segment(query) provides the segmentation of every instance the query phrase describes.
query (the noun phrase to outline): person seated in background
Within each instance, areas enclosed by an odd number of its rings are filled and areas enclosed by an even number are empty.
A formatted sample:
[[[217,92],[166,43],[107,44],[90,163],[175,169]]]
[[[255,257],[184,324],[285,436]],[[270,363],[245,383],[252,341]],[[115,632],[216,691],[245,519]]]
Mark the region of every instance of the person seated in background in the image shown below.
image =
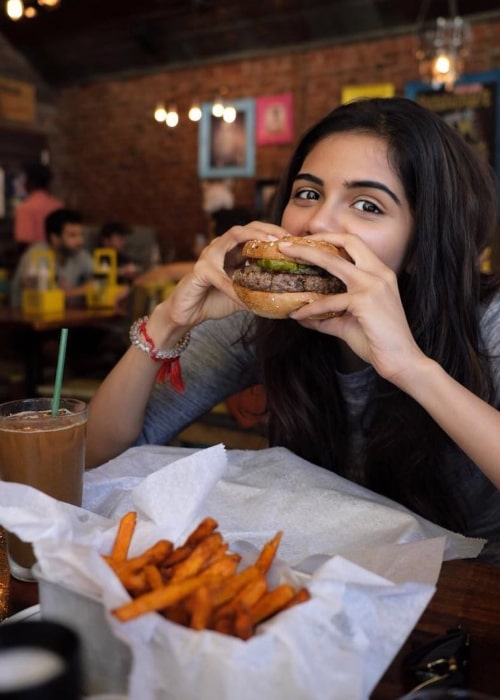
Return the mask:
[[[63,201],[52,195],[49,190],[52,179],[52,172],[49,167],[40,163],[33,163],[25,166],[24,170],[27,195],[26,199],[16,208],[14,215],[14,239],[20,246],[20,252],[24,251],[29,244],[42,243],[45,239],[45,219],[52,212],[64,206]]]
[[[221,235],[234,225],[246,225],[255,218],[249,209],[235,203],[235,197],[233,189],[234,184],[231,179],[222,179],[224,180],[202,181],[202,207],[205,214],[209,217],[208,228],[208,235],[197,238],[193,251],[197,260],[204,247],[217,237]]]
[[[47,216],[45,220],[45,228],[46,242],[32,245],[22,255],[12,278],[10,293],[10,303],[13,308],[20,308],[22,288],[32,273],[32,264],[37,250],[43,251],[49,249],[53,251],[55,256],[55,277],[57,286],[64,290],[67,306],[80,305],[85,294],[88,281],[93,277],[93,260],[91,255],[84,247],[84,241],[82,217],[81,213],[75,210],[63,208],[59,208]]]
[[[131,232],[127,225],[119,221],[109,221],[102,226],[98,234],[96,247],[109,247],[115,249],[117,253],[117,273],[118,283],[123,284],[128,284],[132,282],[140,272],[140,268],[125,252],[126,238]]]

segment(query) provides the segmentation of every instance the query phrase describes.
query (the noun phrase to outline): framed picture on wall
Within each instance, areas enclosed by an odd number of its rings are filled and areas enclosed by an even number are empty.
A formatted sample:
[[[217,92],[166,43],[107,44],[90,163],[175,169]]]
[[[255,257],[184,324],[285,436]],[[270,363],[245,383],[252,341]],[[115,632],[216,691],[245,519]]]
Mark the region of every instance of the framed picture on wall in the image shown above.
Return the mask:
[[[256,103],[256,141],[257,145],[278,144],[282,144],[291,142],[294,136],[293,113],[293,99],[291,93],[285,93],[276,95],[257,98]]]
[[[452,91],[432,90],[428,85],[416,81],[405,85],[405,95],[439,114],[449,123],[491,163],[500,177],[500,71],[495,70],[478,73],[468,74],[461,77]]]
[[[202,103],[202,116],[199,127],[198,171],[200,178],[252,177],[255,172],[255,104],[253,99],[242,99],[231,102],[236,110],[236,119],[232,122],[227,122],[221,117],[214,117],[211,112],[212,103]]]

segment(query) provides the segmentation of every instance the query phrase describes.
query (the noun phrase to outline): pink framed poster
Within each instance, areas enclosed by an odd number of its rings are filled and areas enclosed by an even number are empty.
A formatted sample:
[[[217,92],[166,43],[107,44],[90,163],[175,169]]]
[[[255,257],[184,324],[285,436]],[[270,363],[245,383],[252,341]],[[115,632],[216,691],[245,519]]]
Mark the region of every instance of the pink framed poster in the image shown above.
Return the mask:
[[[256,145],[281,144],[292,142],[294,136],[293,129],[293,101],[291,92],[277,95],[261,97],[256,99]]]

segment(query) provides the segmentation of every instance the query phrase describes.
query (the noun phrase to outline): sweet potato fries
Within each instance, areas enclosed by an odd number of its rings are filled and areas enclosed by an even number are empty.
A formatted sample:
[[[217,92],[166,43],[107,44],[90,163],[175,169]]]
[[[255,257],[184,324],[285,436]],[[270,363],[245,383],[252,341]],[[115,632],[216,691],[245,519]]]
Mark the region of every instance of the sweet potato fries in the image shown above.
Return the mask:
[[[266,578],[279,546],[282,535],[279,531],[261,550],[254,564],[238,571],[241,556],[230,552],[228,544],[217,530],[219,524],[212,518],[208,517],[201,521],[182,545],[175,547],[169,540],[160,540],[138,556],[129,558],[128,554],[137,519],[136,512],[129,512],[122,517],[110,555],[104,558],[132,597],[131,601],[113,610],[113,614],[120,620],[125,622],[145,613],[156,611],[171,621],[198,630],[209,629],[245,640],[252,636],[257,625],[286,608],[309,599],[310,595],[306,588],[296,589],[287,583],[270,590]]]

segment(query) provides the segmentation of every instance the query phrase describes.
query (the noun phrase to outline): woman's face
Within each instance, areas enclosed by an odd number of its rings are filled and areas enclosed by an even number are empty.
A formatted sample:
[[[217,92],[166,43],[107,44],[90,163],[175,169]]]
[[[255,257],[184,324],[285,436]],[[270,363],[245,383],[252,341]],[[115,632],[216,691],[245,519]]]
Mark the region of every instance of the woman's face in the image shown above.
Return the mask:
[[[386,143],[382,138],[355,132],[345,132],[331,135],[318,142],[305,159],[292,187],[291,196],[282,216],[282,225],[292,236],[302,236],[327,232],[348,233],[358,236],[389,267],[397,273],[402,267],[413,230],[413,218],[401,181],[389,164]]]

